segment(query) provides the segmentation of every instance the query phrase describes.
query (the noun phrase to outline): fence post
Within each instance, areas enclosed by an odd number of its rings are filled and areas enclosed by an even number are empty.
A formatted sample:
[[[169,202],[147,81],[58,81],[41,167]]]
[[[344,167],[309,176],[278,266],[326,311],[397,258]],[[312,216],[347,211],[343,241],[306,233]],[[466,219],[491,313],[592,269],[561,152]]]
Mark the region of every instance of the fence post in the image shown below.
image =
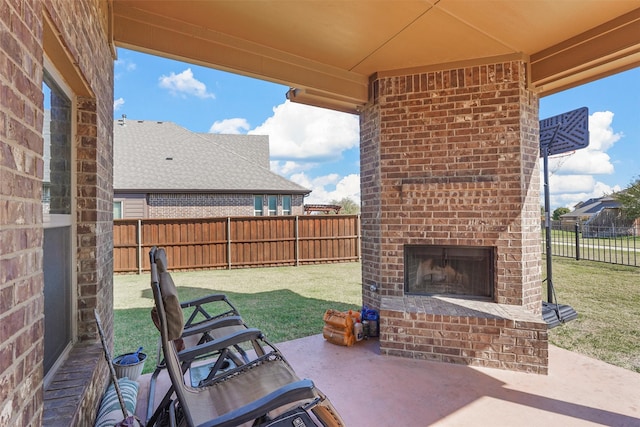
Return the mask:
[[[580,261],[580,245],[579,228],[579,224],[576,220],[575,227],[575,246],[576,260]]]
[[[231,244],[232,246],[231,237],[231,218],[227,216],[227,259],[228,268],[230,271],[232,267],[231,260],[232,249]]]
[[[297,214],[295,217],[295,227],[294,231],[295,235],[295,245],[294,249],[295,265],[299,267],[299,217]]]
[[[138,274],[141,275],[143,270],[142,265],[142,236],[141,219],[138,219],[137,224],[137,239],[138,243],[137,247],[138,263]]]

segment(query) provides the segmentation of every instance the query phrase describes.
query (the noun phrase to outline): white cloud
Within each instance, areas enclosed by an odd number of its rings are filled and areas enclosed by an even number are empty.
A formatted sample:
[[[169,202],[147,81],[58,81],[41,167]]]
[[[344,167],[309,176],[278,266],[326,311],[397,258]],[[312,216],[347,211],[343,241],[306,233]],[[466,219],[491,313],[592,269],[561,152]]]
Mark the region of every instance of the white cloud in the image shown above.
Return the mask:
[[[334,198],[338,201],[344,197],[348,197],[354,201],[359,204],[360,202],[360,174],[350,174],[341,179],[336,185],[335,193],[339,196]]]
[[[596,181],[594,177],[590,175],[575,175],[561,176],[555,175],[550,177],[549,184],[554,194],[563,193],[574,193],[589,192],[594,188]]]
[[[122,76],[123,72],[131,72],[137,69],[137,64],[128,59],[119,59],[114,62],[114,79],[119,80]]]
[[[305,203],[318,204],[327,204],[334,200],[340,200],[347,197],[354,201],[355,203],[360,204],[360,178],[359,174],[351,174],[341,178],[337,173],[312,178],[302,172],[289,177],[292,181],[312,190],[309,196],[305,199]]]
[[[611,126],[615,114],[609,111],[604,112],[594,112],[589,118],[589,122],[590,140],[589,145],[585,150],[592,151],[606,151],[612,147],[623,135],[622,133],[615,133]]]
[[[335,172],[314,177],[313,170],[322,167],[330,170],[332,162],[337,164],[342,158],[345,151],[359,147],[359,123],[358,116],[286,101],[273,109],[273,114],[263,124],[247,133],[251,134],[268,135],[270,144],[271,170],[313,191],[305,200],[306,203],[326,203],[348,197],[360,204],[360,181],[358,173],[343,176]]]
[[[612,187],[601,182],[593,180],[593,185],[582,192],[571,192],[555,194],[550,194],[550,199],[551,211],[558,207],[566,207],[572,210],[577,203],[588,200],[588,199],[601,197],[605,195],[620,191],[622,188],[617,185]]]
[[[219,134],[241,134],[249,130],[250,126],[246,119],[242,118],[233,118],[214,122],[212,126],[210,127],[209,132]]]
[[[595,197],[599,197],[620,190],[619,186],[612,187],[597,180],[593,175],[606,175],[614,173],[614,167],[610,157],[606,152],[618,141],[622,138],[623,134],[614,131],[612,125],[614,114],[608,110],[604,112],[594,112],[589,118],[589,127],[590,137],[588,147],[576,151],[572,153],[555,157],[549,159],[549,186],[551,210],[561,206],[571,208],[577,203]],[[541,181],[541,201],[544,201],[543,175]],[[541,173],[545,173],[541,163]]]
[[[190,95],[203,99],[210,98],[215,100],[215,94],[208,92],[205,84],[194,78],[193,73],[189,67],[186,70],[178,74],[171,72],[169,76],[162,75],[159,79],[159,86],[169,90],[171,94],[183,96]]]
[[[592,150],[585,149],[577,151],[566,158],[559,157],[550,161],[550,172],[557,175],[570,176],[574,174],[594,174],[598,175],[607,174],[612,174],[614,171],[614,167],[608,154],[602,151]]]
[[[117,68],[123,69],[127,71],[132,71],[136,70],[137,66],[136,63],[135,63],[128,59],[119,59],[114,62],[114,66]]]
[[[287,101],[273,108],[274,114],[261,125],[248,133],[253,134],[269,135],[270,142],[271,158],[281,160],[313,161],[311,162],[338,160],[343,152],[359,145],[359,122],[357,116],[316,107],[293,103]]]
[[[124,105],[125,102],[123,98],[122,97],[115,100],[114,99],[113,108],[114,112],[119,110],[122,105]]]
[[[272,160],[270,163],[270,170],[273,172],[283,176],[298,173],[303,171],[307,171],[319,166],[317,163],[303,162],[289,161],[285,161]]]

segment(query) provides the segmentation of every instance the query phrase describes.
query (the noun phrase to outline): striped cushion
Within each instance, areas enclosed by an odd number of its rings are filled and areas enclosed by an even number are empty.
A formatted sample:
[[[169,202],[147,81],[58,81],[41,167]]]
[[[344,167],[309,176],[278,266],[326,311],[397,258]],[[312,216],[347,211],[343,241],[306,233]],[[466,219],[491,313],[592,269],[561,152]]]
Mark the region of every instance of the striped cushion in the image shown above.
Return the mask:
[[[123,420],[123,415],[121,407],[113,384],[110,384],[105,393],[102,399],[94,427],[111,427]],[[138,388],[138,383],[127,378],[119,379],[119,386],[129,415],[134,414],[137,400]]]

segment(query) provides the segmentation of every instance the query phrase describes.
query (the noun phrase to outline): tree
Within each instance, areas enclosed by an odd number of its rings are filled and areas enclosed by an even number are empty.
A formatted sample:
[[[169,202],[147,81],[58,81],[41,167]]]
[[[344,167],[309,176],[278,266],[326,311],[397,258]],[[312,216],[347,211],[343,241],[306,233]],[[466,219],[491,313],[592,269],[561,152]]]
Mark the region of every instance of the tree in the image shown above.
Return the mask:
[[[624,190],[613,195],[613,197],[621,203],[621,209],[623,213],[627,218],[632,219],[640,218],[640,176],[635,181],[631,183],[629,187]]]
[[[560,220],[561,215],[571,212],[569,211],[571,210],[565,207],[559,207],[554,210],[552,215],[552,219],[556,221]]]
[[[340,214],[350,215],[353,214],[357,214],[360,212],[360,208],[359,204],[358,204],[348,197],[343,197],[340,201],[332,200],[331,203],[333,205],[338,205],[342,207]]]

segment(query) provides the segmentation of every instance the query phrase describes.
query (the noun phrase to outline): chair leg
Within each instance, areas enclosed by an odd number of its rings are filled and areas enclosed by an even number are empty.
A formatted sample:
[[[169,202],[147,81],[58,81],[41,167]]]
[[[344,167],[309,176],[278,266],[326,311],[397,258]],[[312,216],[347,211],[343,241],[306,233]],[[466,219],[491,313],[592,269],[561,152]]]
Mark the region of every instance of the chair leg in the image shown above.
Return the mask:
[[[147,405],[147,420],[150,420],[153,414],[155,391],[156,381],[158,376],[160,372],[160,367],[159,369],[158,365],[152,374],[152,376],[150,380],[149,393]],[[147,425],[153,425],[152,423]]]
[[[171,398],[173,394],[174,390],[173,391],[173,386],[171,386],[152,415],[147,419],[146,427],[151,427],[156,426],[158,422],[162,420],[162,416],[167,412],[172,405],[172,401]]]

